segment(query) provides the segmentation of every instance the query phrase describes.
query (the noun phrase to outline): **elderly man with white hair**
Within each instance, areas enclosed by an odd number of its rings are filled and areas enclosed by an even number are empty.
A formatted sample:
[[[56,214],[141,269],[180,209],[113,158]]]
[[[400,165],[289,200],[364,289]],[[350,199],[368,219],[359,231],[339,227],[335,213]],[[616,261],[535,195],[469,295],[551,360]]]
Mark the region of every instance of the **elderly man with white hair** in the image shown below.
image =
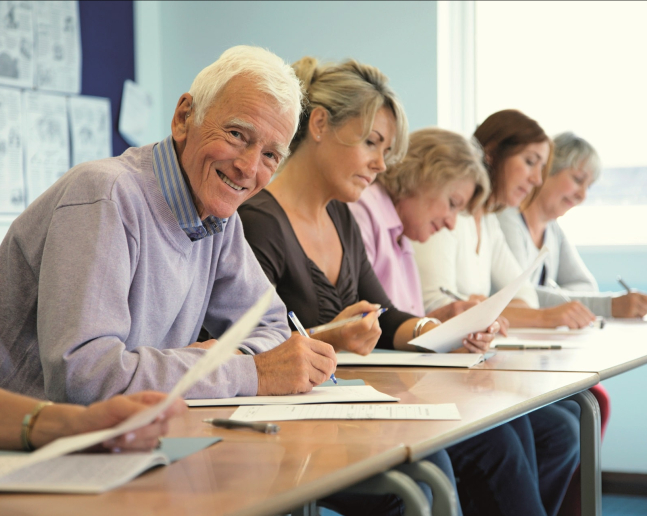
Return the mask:
[[[297,128],[302,99],[300,85],[291,68],[275,55],[263,49],[241,46],[228,49],[217,61],[198,74],[189,92],[181,95],[171,123],[172,135],[159,143],[129,150],[119,157],[85,163],[71,169],[21,214],[11,227],[0,247],[0,387],[41,398],[86,404],[115,395],[150,389],[166,391],[217,341],[195,342],[203,324],[212,336],[220,335],[247,310],[270,285],[246,242],[236,208],[264,187],[288,152],[288,146]],[[257,327],[241,345],[239,354],[189,391],[189,397],[223,397],[304,392],[328,378],[337,364],[332,346],[290,333],[283,304],[276,295],[271,307]]]

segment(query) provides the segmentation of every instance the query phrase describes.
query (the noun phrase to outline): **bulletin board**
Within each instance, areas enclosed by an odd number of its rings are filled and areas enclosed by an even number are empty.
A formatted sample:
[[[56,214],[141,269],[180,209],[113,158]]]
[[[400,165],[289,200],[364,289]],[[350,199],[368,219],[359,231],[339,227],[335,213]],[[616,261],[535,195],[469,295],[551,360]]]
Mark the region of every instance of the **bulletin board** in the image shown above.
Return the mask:
[[[82,56],[82,73],[81,94],[85,95],[110,98],[111,104],[113,157],[122,154],[129,146],[118,132],[118,119],[124,82],[126,79],[135,80],[134,47],[134,28],[133,1],[107,1],[81,0],[79,4]]]

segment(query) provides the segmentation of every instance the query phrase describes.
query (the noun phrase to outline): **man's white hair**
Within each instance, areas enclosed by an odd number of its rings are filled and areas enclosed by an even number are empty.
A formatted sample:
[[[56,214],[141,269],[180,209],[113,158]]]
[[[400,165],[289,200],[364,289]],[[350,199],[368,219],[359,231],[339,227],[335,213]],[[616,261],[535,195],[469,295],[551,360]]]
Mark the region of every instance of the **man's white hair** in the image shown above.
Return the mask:
[[[216,61],[202,70],[195,78],[189,91],[193,99],[194,123],[200,126],[206,113],[220,90],[233,78],[239,75],[248,75],[253,77],[260,91],[266,93],[275,99],[282,113],[290,112],[294,119],[294,133],[297,129],[303,100],[303,96],[300,82],[291,66],[273,53],[263,48],[243,45],[239,45],[226,50]]]

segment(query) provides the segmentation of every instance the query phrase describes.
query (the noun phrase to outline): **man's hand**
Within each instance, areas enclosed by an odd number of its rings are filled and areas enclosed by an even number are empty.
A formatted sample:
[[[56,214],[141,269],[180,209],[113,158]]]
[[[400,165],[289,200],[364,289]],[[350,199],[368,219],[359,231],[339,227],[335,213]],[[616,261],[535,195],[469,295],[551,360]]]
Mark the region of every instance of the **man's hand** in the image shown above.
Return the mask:
[[[621,296],[615,297],[612,300],[612,316],[618,318],[643,318],[647,313],[647,295],[637,292],[632,292]]]
[[[585,328],[596,319],[595,315],[587,308],[578,301],[573,301],[549,308],[539,310],[543,313],[544,327],[555,328],[561,326],[567,326],[572,329]]]
[[[258,388],[257,395],[283,395],[310,392],[313,387],[326,381],[335,370],[337,362],[335,352],[332,346],[323,342],[296,334],[277,347],[253,357],[256,365],[258,380]]]

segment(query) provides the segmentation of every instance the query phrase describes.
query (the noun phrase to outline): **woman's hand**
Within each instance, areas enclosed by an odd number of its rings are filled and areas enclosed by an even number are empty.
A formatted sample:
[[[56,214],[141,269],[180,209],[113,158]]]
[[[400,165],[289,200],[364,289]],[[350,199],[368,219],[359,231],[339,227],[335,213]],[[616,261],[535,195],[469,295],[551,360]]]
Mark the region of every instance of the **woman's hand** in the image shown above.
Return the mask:
[[[136,413],[160,402],[166,398],[166,394],[150,391],[145,391],[136,394],[116,396],[108,400],[92,404],[80,415],[76,424],[76,433],[82,433],[111,427],[115,426]],[[148,425],[103,443],[102,446],[113,451],[126,450],[148,451],[159,445],[159,438],[168,432],[168,420],[183,413],[188,409],[182,399],[177,399],[171,406],[154,421]]]
[[[427,317],[434,318],[444,322],[469,309],[479,303],[475,300],[470,300],[468,301],[456,301],[434,310],[426,315]]]
[[[487,352],[492,341],[501,328],[501,324],[498,318],[494,323],[487,328],[484,332],[478,332],[468,335],[463,341],[464,348],[471,353],[483,353]]]
[[[637,292],[632,292],[624,295],[612,298],[612,316],[618,318],[643,318],[647,313],[647,295]]]
[[[566,326],[571,329],[583,328],[595,321],[596,317],[592,312],[578,301],[572,301],[554,307],[541,309],[543,322],[542,327],[555,328],[561,326]]]
[[[368,355],[375,347],[382,332],[380,327],[378,318],[380,305],[373,304],[366,301],[361,301],[346,308],[335,317],[331,322],[335,322],[368,312],[366,316],[357,321],[351,322],[341,327],[326,331],[315,333],[314,338],[331,344],[337,352],[342,351],[347,351],[363,355]]]

